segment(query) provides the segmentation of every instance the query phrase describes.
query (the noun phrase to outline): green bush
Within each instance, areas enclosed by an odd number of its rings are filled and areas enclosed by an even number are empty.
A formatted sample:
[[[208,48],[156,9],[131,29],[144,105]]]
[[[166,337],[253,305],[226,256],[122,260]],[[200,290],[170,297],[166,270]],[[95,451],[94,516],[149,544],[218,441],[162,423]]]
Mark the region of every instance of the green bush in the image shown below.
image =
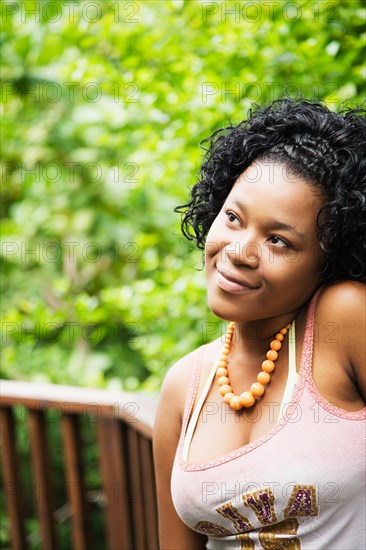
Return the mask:
[[[188,189],[194,182],[202,155],[199,142],[220,126],[243,119],[252,101],[261,104],[284,95],[325,100],[331,108],[338,109],[347,98],[354,104],[361,100],[365,76],[362,56],[364,12],[361,0],[342,2],[279,2],[123,1],[73,2],[3,1],[2,77],[3,139],[2,243],[3,297],[2,307],[3,377],[126,389],[157,390],[168,366],[191,349],[219,334],[221,326],[207,309],[201,254],[180,236],[179,219],[172,208],[186,201]]]

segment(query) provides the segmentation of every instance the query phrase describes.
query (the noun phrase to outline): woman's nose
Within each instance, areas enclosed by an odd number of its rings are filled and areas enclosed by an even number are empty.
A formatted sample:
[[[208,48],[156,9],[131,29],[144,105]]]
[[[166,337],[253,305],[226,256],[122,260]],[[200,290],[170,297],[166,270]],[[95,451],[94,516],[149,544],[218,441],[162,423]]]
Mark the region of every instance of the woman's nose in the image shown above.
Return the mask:
[[[254,269],[258,267],[260,258],[262,254],[261,248],[258,242],[253,241],[241,240],[237,240],[239,241],[234,241],[226,245],[223,249],[223,254],[229,258],[232,263],[239,265],[241,264]]]

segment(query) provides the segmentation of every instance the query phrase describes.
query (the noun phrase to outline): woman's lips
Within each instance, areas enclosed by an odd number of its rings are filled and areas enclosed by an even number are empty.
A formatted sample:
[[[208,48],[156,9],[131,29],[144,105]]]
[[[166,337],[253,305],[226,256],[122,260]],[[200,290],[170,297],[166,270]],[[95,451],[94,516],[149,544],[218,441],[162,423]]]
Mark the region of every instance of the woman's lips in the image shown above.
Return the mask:
[[[241,278],[237,277],[233,274],[225,269],[220,267],[216,267],[216,281],[219,287],[224,290],[228,292],[237,293],[244,292],[257,289],[258,288],[247,281]]]

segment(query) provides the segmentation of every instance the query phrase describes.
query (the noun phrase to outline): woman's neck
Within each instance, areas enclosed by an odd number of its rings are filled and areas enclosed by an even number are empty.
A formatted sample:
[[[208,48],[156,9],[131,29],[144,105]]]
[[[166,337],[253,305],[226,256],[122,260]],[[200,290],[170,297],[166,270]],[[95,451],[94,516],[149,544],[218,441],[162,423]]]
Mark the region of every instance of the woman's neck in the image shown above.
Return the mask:
[[[237,356],[242,357],[247,357],[260,358],[264,356],[268,350],[270,342],[273,340],[278,332],[296,319],[297,330],[297,334],[300,333],[306,313],[307,307],[303,307],[275,318],[271,318],[254,321],[236,323],[232,341],[231,352]]]

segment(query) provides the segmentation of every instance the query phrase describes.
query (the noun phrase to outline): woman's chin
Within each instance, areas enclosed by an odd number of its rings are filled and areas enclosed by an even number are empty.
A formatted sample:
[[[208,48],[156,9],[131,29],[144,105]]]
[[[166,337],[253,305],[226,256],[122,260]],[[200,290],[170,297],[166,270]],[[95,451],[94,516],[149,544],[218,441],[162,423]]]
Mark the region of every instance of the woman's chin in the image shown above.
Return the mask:
[[[215,300],[209,300],[208,303],[210,309],[215,316],[223,320],[228,322],[235,321],[238,314],[238,311],[235,312],[233,307],[226,304],[220,304]]]

